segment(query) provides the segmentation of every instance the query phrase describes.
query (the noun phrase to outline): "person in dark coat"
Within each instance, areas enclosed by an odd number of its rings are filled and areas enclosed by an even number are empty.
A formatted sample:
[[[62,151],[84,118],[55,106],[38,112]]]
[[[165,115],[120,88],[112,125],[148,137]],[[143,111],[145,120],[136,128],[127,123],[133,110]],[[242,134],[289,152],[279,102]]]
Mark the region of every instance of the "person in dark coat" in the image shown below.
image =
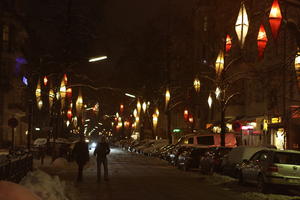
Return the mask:
[[[105,137],[101,137],[100,142],[98,142],[94,152],[94,156],[97,156],[97,181],[100,182],[101,178],[101,164],[103,164],[104,170],[104,180],[107,181],[108,181],[108,168],[107,157],[106,157],[110,152],[110,148],[108,142],[107,142]]]
[[[88,145],[85,141],[84,139],[84,135],[81,135],[80,137],[80,141],[79,141],[76,143],[72,152],[72,154],[74,158],[77,163],[78,167],[78,172],[77,181],[82,181],[82,174],[84,165],[89,161],[89,154]]]

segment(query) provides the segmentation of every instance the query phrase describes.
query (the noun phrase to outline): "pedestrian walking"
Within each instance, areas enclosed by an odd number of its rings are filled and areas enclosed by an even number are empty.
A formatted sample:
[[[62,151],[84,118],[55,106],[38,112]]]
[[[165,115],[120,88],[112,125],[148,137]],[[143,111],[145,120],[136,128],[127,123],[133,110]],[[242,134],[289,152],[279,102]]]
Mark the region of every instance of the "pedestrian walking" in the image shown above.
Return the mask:
[[[98,142],[94,152],[94,156],[97,156],[97,181],[100,182],[101,178],[101,164],[103,164],[104,172],[104,180],[107,181],[108,181],[108,168],[107,157],[106,157],[110,152],[110,148],[108,143],[105,137],[101,137],[100,140],[100,142]]]
[[[81,135],[80,138],[80,140],[76,143],[72,152],[72,154],[74,158],[77,163],[78,167],[78,172],[77,181],[82,181],[82,177],[83,169],[84,165],[89,161],[89,154],[88,145],[85,141],[84,139],[84,135]]]

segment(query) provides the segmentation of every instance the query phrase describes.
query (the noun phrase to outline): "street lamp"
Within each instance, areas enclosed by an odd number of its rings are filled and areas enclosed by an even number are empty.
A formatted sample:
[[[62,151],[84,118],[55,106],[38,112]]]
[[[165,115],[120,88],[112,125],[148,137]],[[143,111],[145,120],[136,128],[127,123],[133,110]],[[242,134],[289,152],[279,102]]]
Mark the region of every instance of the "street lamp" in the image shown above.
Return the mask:
[[[211,108],[212,104],[212,99],[211,94],[209,94],[208,101],[209,108]]]
[[[144,113],[146,113],[147,106],[146,102],[143,102],[142,107]]]
[[[226,37],[226,41],[225,48],[227,54],[230,50],[232,46],[232,40],[229,34],[227,34]]]
[[[299,48],[298,50],[295,57],[295,61],[294,63],[296,75],[297,81],[298,89],[300,89],[300,53]]]

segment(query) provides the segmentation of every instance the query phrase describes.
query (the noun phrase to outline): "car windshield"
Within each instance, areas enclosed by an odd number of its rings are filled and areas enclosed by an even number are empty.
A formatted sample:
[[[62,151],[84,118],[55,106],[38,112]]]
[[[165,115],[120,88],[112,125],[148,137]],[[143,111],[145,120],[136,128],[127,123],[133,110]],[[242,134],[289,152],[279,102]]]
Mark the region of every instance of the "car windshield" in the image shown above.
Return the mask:
[[[274,162],[280,164],[289,164],[300,165],[300,152],[298,155],[298,153],[282,152],[276,152],[274,158]]]

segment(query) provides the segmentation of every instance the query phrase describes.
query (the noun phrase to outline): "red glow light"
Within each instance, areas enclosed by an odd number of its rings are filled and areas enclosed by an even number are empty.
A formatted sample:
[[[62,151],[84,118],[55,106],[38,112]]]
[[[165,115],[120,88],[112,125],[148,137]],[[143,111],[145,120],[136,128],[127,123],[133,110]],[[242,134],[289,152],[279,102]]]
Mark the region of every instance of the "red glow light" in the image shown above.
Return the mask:
[[[280,25],[281,25],[282,17],[278,0],[274,0],[273,2],[269,16],[269,21],[271,28],[272,34],[275,41],[277,38]]]
[[[47,76],[45,76],[43,80],[44,84],[44,86],[47,86],[48,80]]]
[[[226,39],[226,45],[225,46],[227,54],[230,50],[232,46],[232,40],[229,34],[227,34]]]
[[[265,29],[263,25],[261,25],[259,29],[259,31],[257,39],[258,49],[258,53],[259,57],[262,57],[264,53],[265,48],[268,40],[267,37]]]

